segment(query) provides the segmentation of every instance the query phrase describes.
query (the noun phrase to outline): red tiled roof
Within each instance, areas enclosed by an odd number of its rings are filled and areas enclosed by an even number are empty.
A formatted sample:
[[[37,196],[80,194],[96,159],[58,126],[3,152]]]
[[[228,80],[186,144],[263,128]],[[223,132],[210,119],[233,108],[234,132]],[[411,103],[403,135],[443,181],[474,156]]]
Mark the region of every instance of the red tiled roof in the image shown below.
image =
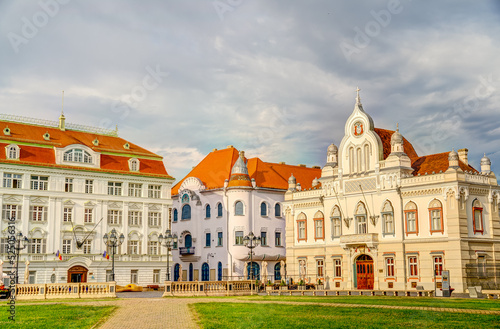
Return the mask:
[[[374,131],[378,134],[382,141],[383,149],[383,154],[385,160],[391,152],[391,137],[395,131],[384,129],[378,128],[374,128]],[[411,143],[403,137],[403,147],[405,152],[411,160],[418,158],[418,156]]]
[[[448,157],[450,152],[446,152],[442,153],[424,156],[417,158],[412,161],[412,167],[414,170],[413,175],[421,174],[422,175],[426,174],[439,173],[440,171],[445,172],[449,166],[449,162]],[[459,167],[464,171],[469,171],[478,172],[476,169],[469,165],[467,165],[460,160],[459,161]]]
[[[71,169],[114,173],[171,178],[168,174],[162,161],[162,157],[119,137],[102,135],[78,131],[68,130],[63,131],[57,128],[14,122],[0,121],[0,137],[3,141],[0,145],[0,149],[11,144],[20,144],[20,160],[7,160],[5,152],[0,151],[0,162],[47,167]],[[76,166],[60,164],[56,164],[54,148],[62,148],[74,144],[87,146],[96,152],[103,152],[108,154],[101,154],[101,168],[91,168],[84,166]],[[140,163],[139,172],[133,172],[129,170],[128,160],[134,157],[138,158]],[[7,126],[10,130],[10,136],[2,133]],[[50,140],[45,140],[43,135],[49,132]],[[99,142],[98,146],[94,146],[92,142],[97,138]],[[129,143],[129,149],[124,148],[125,143]]]
[[[288,190],[288,178],[293,174],[301,185],[303,189],[312,187],[312,179],[321,177],[321,169],[311,168],[264,162],[258,158],[252,158],[247,161],[247,167],[250,178],[254,178],[258,187]],[[216,151],[210,153],[185,177],[176,184],[172,189],[172,195],[178,194],[180,187],[185,179],[189,177],[196,177],[202,181],[207,190],[219,188],[223,188],[225,179],[229,179],[231,174],[231,170],[239,155],[238,150],[233,147]]]

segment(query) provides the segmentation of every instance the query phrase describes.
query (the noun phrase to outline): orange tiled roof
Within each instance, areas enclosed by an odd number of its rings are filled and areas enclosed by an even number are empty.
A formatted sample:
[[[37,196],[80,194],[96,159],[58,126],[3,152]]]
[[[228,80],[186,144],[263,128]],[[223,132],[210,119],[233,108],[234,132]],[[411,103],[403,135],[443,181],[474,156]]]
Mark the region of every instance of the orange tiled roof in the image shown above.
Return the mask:
[[[445,172],[449,166],[449,162],[448,157],[450,152],[446,152],[442,153],[424,156],[417,158],[412,161],[412,167],[414,170],[413,175],[421,174],[422,175],[426,174],[439,173],[440,171]],[[459,161],[459,167],[464,171],[469,171],[478,172],[476,169],[469,165],[467,165],[460,160]]]
[[[380,137],[382,141],[383,149],[383,154],[385,160],[391,152],[391,137],[395,131],[384,129],[378,128],[374,128],[374,130]],[[418,156],[411,143],[403,137],[403,147],[405,152],[408,156],[412,160],[419,157]]]
[[[5,152],[0,151],[0,162],[58,168],[74,169],[92,171],[170,178],[166,170],[161,157],[145,149],[127,141],[119,137],[102,135],[94,133],[69,130],[63,131],[57,128],[17,122],[0,121],[0,139],[4,140],[0,144],[2,148],[10,144],[20,144],[20,159],[15,161],[6,159]],[[93,168],[56,164],[54,148],[63,148],[72,144],[84,145],[97,152],[103,152],[109,154],[101,154],[101,168]],[[140,164],[140,172],[129,172],[128,160],[133,157],[139,158]],[[7,126],[10,130],[10,136],[1,133]],[[50,137],[48,141],[43,138],[44,133],[49,133]],[[94,146],[92,142],[97,138],[99,142],[98,146]],[[129,149],[124,148],[125,143],[129,143]]]
[[[297,183],[301,183],[302,189],[311,188],[312,180],[321,176],[321,169],[309,168],[290,165],[279,164],[264,162],[258,158],[252,158],[247,161],[248,171],[250,178],[254,178],[258,187],[288,190],[288,179],[292,173],[297,178]],[[207,190],[221,188],[224,186],[225,179],[229,179],[231,175],[231,170],[239,155],[238,149],[230,148],[219,150],[210,153],[185,177],[176,184],[172,189],[172,195],[178,194],[180,187],[185,179],[189,177],[196,177],[202,181]]]

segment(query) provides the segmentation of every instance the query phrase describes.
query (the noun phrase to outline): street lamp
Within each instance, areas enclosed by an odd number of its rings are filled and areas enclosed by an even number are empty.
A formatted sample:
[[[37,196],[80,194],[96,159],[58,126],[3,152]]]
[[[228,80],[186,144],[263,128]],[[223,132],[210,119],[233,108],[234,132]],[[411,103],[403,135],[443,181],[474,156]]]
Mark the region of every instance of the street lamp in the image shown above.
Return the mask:
[[[167,249],[167,264],[166,281],[171,281],[170,276],[170,268],[169,263],[170,257],[170,253],[173,245],[177,243],[178,239],[177,236],[172,236],[171,231],[170,229],[167,229],[164,237],[161,233],[158,238],[160,244],[160,246],[164,240],[165,244],[164,245]]]
[[[29,242],[27,237],[25,236],[20,232],[16,235],[16,247],[14,247],[16,251],[17,260],[16,261],[16,284],[19,284],[18,280],[19,278],[19,265],[20,251],[26,248],[27,247]]]
[[[116,252],[116,248],[121,245],[124,241],[125,237],[123,233],[119,235],[119,239],[117,236],[118,234],[114,228],[113,228],[110,233],[109,238],[107,233],[104,234],[103,239],[105,244],[112,249],[112,280],[110,281],[115,281],[114,259],[115,254]]]
[[[254,276],[253,265],[253,249],[258,246],[261,242],[261,237],[257,237],[252,233],[254,232],[250,232],[248,235],[243,238],[243,242],[246,247],[250,249],[250,280],[253,280]],[[253,295],[253,289],[251,284],[251,295]]]

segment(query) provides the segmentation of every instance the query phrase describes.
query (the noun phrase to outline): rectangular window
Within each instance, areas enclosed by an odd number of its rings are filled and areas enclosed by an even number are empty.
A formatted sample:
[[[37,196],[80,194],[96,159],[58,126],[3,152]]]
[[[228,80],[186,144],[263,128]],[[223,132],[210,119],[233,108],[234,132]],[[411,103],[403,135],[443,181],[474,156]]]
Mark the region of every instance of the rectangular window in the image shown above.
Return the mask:
[[[85,240],[83,244],[83,253],[86,254],[91,254],[92,250],[92,240]]]
[[[205,246],[206,247],[210,247],[211,245],[211,233],[206,233]]]
[[[148,212],[148,225],[151,226],[161,226],[161,213],[159,212]]]
[[[133,240],[129,240],[128,243],[127,253],[130,255],[138,255],[139,253],[139,241]]]
[[[106,282],[110,282],[113,281],[112,270],[106,270]]]
[[[0,238],[0,254],[7,254],[9,250],[8,238]]]
[[[281,232],[275,232],[275,246],[280,247],[282,246],[282,241]]]
[[[386,259],[385,257],[386,273],[386,277],[394,277],[395,275],[394,258],[392,257],[387,257]]]
[[[441,232],[443,231],[442,226],[442,220],[441,213],[442,215],[441,209],[430,209],[429,211],[430,215],[431,227],[431,232]]]
[[[131,283],[136,284],[138,283],[138,270],[131,270],[131,277],[130,281]]]
[[[152,198],[157,199],[161,198],[161,185],[149,185],[148,188],[148,198]]]
[[[434,268],[434,272],[435,276],[440,276],[442,275],[443,267],[443,261],[442,256],[434,256],[433,258]]]
[[[73,192],[73,178],[65,178],[65,192]]]
[[[142,224],[142,212],[140,211],[129,211],[128,214],[128,224],[131,226],[141,226]]]
[[[407,234],[414,233],[418,233],[417,230],[417,214],[415,210],[411,210],[413,211],[405,211],[406,221],[406,232]]]
[[[298,240],[306,240],[306,221],[304,220],[299,220],[298,222],[297,220],[298,230]]]
[[[318,259],[317,262],[317,277],[318,277],[322,278],[324,275],[324,260],[320,259]]]
[[[342,276],[342,272],[341,259],[334,259],[334,276],[337,278],[341,278]]]
[[[114,195],[118,196],[122,195],[122,183],[120,182],[108,182],[108,195]]]
[[[93,223],[93,215],[94,209],[92,208],[85,208],[84,211],[84,223]]]
[[[235,245],[243,245],[243,231],[236,231],[235,234]]]
[[[474,233],[483,233],[483,229],[482,212],[482,208],[473,208],[474,223],[473,224]]]
[[[391,213],[385,213],[383,214],[382,215],[384,232],[386,234],[394,234],[394,221],[393,214]]]
[[[4,173],[3,182],[3,187],[6,188],[22,188],[22,175],[9,173]]]
[[[267,232],[261,232],[261,245],[264,246],[268,246],[267,237]]]
[[[340,217],[334,217],[332,220],[332,236],[333,238],[337,238],[341,236],[342,232],[341,231],[341,221]]]
[[[47,190],[48,188],[48,176],[45,176],[31,175],[31,181],[30,188],[34,190]]]
[[[46,239],[36,238],[30,240],[29,251],[30,253],[35,254],[45,254],[46,252]]]
[[[217,246],[223,246],[223,232],[218,232]]]
[[[92,194],[93,192],[93,182],[95,181],[87,179],[85,181],[85,193],[88,194]]]
[[[323,227],[324,220],[322,219],[316,219],[315,221],[314,219],[315,229],[315,239],[324,239],[324,225]]]
[[[412,257],[408,257],[409,273],[410,277],[417,277],[418,275],[418,265],[417,261],[418,261],[416,256],[410,256]]]
[[[354,216],[356,217],[357,227],[357,234],[366,234],[367,232],[367,227],[366,216]]]
[[[135,197],[141,197],[142,195],[142,184],[134,183],[129,183],[128,194],[128,196]]]
[[[73,213],[73,207],[64,207],[63,210],[63,221],[66,222],[70,222],[72,221]]]
[[[71,239],[64,239],[62,245],[62,253],[65,254],[69,254],[71,253],[71,249],[72,241]]]
[[[486,276],[486,257],[484,256],[478,256],[477,263],[478,261],[478,276],[481,278],[485,278]]]
[[[108,224],[115,225],[121,225],[122,221],[122,211],[120,210],[108,210]]]
[[[30,206],[30,219],[33,221],[46,221],[47,215],[47,207],[41,206]]]
[[[154,271],[153,269],[153,283],[157,283],[156,284],[160,283],[160,271],[159,269],[155,269]]]
[[[21,205],[8,204],[4,204],[2,207],[2,218],[5,219],[12,219],[12,218],[16,219],[20,219],[21,217]]]
[[[159,255],[159,245],[158,241],[149,241],[148,244],[148,254],[151,255]]]

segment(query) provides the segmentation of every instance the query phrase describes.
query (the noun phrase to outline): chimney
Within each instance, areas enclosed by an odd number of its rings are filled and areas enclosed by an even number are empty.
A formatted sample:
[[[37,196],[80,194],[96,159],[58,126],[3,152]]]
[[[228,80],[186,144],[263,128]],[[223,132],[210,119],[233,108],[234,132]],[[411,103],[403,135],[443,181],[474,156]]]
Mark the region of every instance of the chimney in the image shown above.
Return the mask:
[[[466,148],[462,148],[464,149],[459,149],[458,152],[459,159],[466,165],[468,165],[468,149]]]

